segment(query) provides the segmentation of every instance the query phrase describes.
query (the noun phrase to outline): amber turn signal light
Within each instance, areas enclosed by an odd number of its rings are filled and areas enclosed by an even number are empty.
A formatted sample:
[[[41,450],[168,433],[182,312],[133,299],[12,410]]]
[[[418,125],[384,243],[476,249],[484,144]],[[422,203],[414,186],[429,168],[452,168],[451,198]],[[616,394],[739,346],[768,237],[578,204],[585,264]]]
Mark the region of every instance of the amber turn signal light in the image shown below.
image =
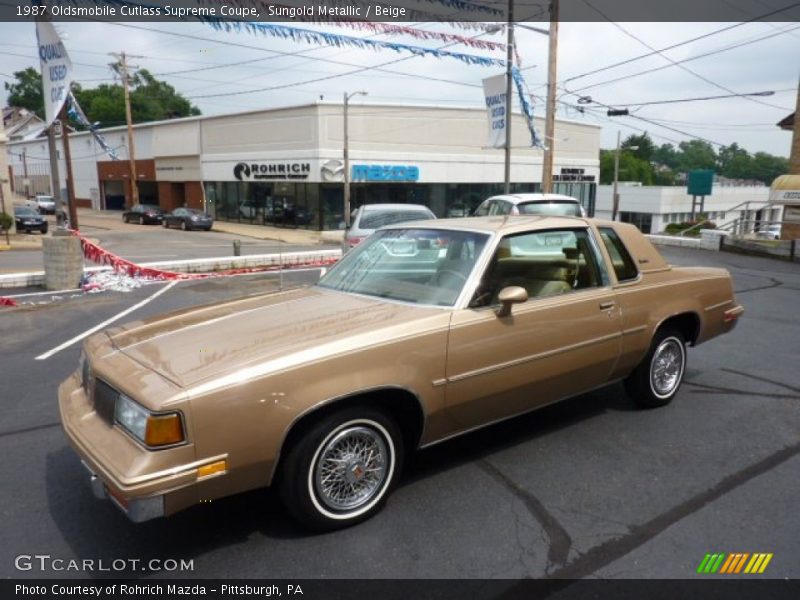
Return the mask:
[[[147,418],[144,443],[150,446],[162,446],[176,444],[184,441],[183,429],[180,415],[176,413],[166,415],[149,415]]]
[[[226,460],[222,460],[211,463],[202,466],[197,469],[197,479],[204,478],[225,473],[227,470],[227,464]]]

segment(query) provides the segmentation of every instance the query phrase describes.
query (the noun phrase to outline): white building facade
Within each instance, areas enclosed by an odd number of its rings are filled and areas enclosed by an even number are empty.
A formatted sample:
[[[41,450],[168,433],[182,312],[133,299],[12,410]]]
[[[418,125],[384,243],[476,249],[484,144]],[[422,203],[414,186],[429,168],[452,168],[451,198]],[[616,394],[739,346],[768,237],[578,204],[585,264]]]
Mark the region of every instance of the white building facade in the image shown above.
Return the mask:
[[[320,102],[314,104],[225,115],[196,117],[134,126],[138,188],[141,202],[157,204],[168,210],[183,205],[205,208],[219,220],[291,225],[319,229],[337,229],[343,220],[343,104]],[[350,104],[348,129],[353,209],[365,203],[400,202],[427,204],[440,218],[472,209],[485,198],[503,191],[504,149],[487,148],[487,117],[484,109],[425,106]],[[130,204],[126,128],[120,127],[101,131],[110,146],[117,149],[120,160],[110,161],[87,132],[70,136],[76,192],[80,205],[104,209],[122,209]],[[599,176],[600,127],[575,121],[556,120],[553,191],[574,196],[592,213]],[[531,192],[541,190],[543,151],[530,146],[530,134],[522,117],[516,114],[512,124],[512,191]],[[22,172],[24,155],[28,173],[50,173],[46,139],[10,143],[9,156],[15,179]],[[63,181],[65,172],[62,159],[60,173]]]
[[[672,186],[646,186],[618,185],[619,201],[619,220],[635,224],[643,233],[658,233],[664,231],[669,223],[680,223],[690,221],[692,213],[692,196],[686,193],[686,187]],[[731,187],[715,186],[711,195],[705,197],[702,212],[711,221],[720,226],[738,219],[745,221],[779,221],[781,217],[781,207],[769,205],[770,188],[765,186]],[[612,215],[613,201],[613,185],[600,185],[597,191],[595,213],[595,217],[610,219]]]

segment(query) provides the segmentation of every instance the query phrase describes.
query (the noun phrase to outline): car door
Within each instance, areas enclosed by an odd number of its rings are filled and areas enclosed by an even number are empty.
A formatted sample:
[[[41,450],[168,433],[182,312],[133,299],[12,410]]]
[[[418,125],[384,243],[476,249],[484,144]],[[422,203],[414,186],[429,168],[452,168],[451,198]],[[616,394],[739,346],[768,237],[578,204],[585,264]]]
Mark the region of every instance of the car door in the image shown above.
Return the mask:
[[[539,406],[593,389],[606,383],[619,356],[621,340],[620,315],[606,269],[592,234],[586,228],[517,234],[503,238],[485,271],[469,307],[454,312],[449,336],[446,378],[447,409],[455,431],[465,430],[528,411]],[[514,305],[510,317],[497,317],[497,294],[509,285],[524,286],[530,296],[526,302]]]

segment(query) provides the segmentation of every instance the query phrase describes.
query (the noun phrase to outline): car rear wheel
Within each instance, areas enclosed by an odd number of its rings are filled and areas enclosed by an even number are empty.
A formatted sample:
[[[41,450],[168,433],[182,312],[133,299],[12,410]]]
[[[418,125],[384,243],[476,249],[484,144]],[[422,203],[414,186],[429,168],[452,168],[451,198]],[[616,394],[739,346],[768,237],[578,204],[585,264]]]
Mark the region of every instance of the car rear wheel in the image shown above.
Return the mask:
[[[188,229],[186,221],[181,221],[181,230],[186,231]]]
[[[682,382],[686,366],[686,344],[683,336],[677,329],[665,328],[657,331],[645,358],[629,377],[624,381],[627,391],[637,405],[643,408],[653,408],[663,406],[669,403],[676,394]]]
[[[283,461],[278,483],[279,493],[289,512],[300,522],[314,529],[331,530],[347,527],[369,518],[380,510],[397,478],[402,464],[403,446],[402,438],[394,421],[379,411],[366,407],[353,407],[326,416],[304,431],[302,435],[289,449]]]

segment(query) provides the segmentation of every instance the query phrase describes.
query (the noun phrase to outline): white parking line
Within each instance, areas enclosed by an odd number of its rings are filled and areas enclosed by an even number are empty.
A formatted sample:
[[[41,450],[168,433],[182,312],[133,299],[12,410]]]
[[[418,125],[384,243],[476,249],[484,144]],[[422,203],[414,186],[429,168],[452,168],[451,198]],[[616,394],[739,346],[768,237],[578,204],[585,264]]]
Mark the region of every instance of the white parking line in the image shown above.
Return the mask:
[[[163,288],[159,290],[149,297],[130,307],[90,329],[78,335],[56,347],[36,357],[35,360],[45,360],[64,349],[80,341],[107,326],[117,320],[144,306],[159,296],[167,291],[179,282],[179,280],[174,280],[169,283]]]

